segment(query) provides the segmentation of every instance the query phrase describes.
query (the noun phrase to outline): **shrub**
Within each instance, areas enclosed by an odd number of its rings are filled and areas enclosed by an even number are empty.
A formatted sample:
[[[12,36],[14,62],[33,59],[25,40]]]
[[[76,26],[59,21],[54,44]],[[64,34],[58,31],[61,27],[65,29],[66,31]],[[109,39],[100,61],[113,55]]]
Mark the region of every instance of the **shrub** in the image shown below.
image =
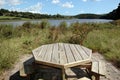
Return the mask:
[[[71,25],[71,30],[73,33],[73,35],[71,37],[69,42],[71,43],[82,44],[84,40],[87,36],[88,33],[93,30],[93,27],[88,24],[81,24],[77,22]]]
[[[120,32],[120,28],[118,29],[114,28],[112,29],[106,29],[102,30],[104,29],[100,30],[102,29],[98,30],[94,30],[88,34],[87,38],[84,40],[83,45],[92,49],[94,50],[92,51],[97,51],[103,54],[107,60],[111,61],[112,63],[113,61],[113,65],[114,64],[118,67],[120,67],[119,63],[120,65],[120,55],[119,57],[120,53],[120,48],[119,50],[120,46],[120,40],[119,36]]]
[[[49,28],[50,27],[50,23],[46,20],[42,20],[42,22],[40,24],[39,28],[42,29]]]
[[[115,25],[120,25],[120,19],[118,20],[112,21],[111,23]]]
[[[53,42],[57,40],[60,33],[60,31],[57,27],[53,26],[54,27],[51,27],[49,31],[49,36],[47,37],[53,41]]]
[[[30,22],[25,22],[22,26],[23,29],[30,29],[32,27]]]
[[[64,33],[67,29],[67,23],[64,21],[60,23],[58,27],[59,30],[60,28],[61,33]]]
[[[0,25],[0,37],[3,38],[1,37],[6,38],[11,38],[13,35],[12,36],[13,32],[13,27],[10,25]]]

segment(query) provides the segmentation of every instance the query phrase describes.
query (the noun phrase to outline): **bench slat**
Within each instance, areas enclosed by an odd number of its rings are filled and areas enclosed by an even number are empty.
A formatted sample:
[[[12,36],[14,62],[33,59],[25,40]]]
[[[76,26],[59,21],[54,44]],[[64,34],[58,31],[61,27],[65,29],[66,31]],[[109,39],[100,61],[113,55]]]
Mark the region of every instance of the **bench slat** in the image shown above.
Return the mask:
[[[99,67],[98,64],[99,66],[98,62],[92,62],[92,72],[99,73]]]
[[[92,80],[88,78],[86,78],[88,77],[84,77],[77,80]]]
[[[99,74],[104,75],[106,74],[106,70],[105,63],[100,61],[99,64]]]
[[[91,71],[95,73],[103,76],[106,75],[106,67],[104,62],[102,61],[95,61],[97,62],[92,62],[92,67]]]

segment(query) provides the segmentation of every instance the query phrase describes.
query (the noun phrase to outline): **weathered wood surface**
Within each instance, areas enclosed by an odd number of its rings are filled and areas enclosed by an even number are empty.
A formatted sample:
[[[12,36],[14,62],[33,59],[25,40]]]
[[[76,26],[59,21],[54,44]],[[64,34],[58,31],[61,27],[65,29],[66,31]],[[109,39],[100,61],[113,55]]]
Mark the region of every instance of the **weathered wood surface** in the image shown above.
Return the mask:
[[[80,45],[75,44],[59,43],[56,43],[52,44],[42,45],[42,46],[38,48],[33,50],[32,52],[36,62],[41,64],[60,68],[65,68],[72,67],[80,65],[80,63],[85,64],[83,63],[88,63],[92,60],[91,59],[92,50],[89,49]]]
[[[91,69],[92,68],[91,70],[92,74],[92,78],[91,76],[92,80],[100,80],[100,76],[106,76],[106,67],[104,62],[100,61],[94,61],[93,60],[92,65]]]
[[[106,68],[107,66],[106,70],[107,70],[106,74],[106,78],[102,76],[101,75],[100,80],[120,80],[120,70],[115,67],[109,62],[105,61],[105,60],[102,55],[101,55],[97,53],[93,53],[92,56],[92,60],[95,61],[100,61],[98,60],[102,61],[101,60],[105,62],[106,64]],[[40,71],[40,73],[35,73],[35,75],[32,75],[30,76],[31,80],[39,80],[37,79],[46,80],[61,80],[61,75],[60,77],[61,73],[61,70],[57,69],[50,69],[44,68],[46,69],[39,69]],[[19,62],[17,64],[18,66],[16,66],[11,70],[13,71],[6,72],[9,74],[5,74],[8,76],[6,77],[5,75],[4,79],[0,79],[1,80],[30,80],[28,79],[22,78],[19,76],[19,72],[16,72],[19,70],[19,66],[18,68],[19,64],[20,66]],[[71,71],[66,71],[67,76],[68,74],[67,79],[70,80],[76,80],[80,79],[81,75],[80,76],[81,71],[80,69],[76,69],[76,71],[72,69],[69,70]],[[26,59],[33,57],[31,56],[33,55],[29,55],[32,57],[27,56],[28,58],[25,59],[25,61],[29,61]],[[21,62],[23,62],[23,58],[22,60],[19,61]],[[78,74],[75,73],[77,72]]]
[[[92,56],[92,61],[101,61],[105,62],[106,70],[106,78],[103,76],[100,77],[100,80],[120,80],[120,70],[115,67],[109,62],[106,61],[103,56],[98,53],[93,53]]]

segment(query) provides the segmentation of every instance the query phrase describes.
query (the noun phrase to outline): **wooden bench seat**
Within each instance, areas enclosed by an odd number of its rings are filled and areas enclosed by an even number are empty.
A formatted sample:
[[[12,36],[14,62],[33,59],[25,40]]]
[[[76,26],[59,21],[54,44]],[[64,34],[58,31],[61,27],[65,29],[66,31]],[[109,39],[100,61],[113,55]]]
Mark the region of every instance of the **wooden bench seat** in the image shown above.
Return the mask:
[[[95,80],[99,80],[100,78],[100,76],[105,76],[106,74],[106,69],[105,62],[101,61],[94,61],[96,62],[92,62],[92,66],[91,70],[93,75],[95,78]]]
[[[34,69],[33,60],[27,60],[27,61],[22,63],[21,65],[20,63],[20,68],[19,73],[21,77],[26,77],[31,74],[34,73]]]
[[[22,66],[19,71],[21,77],[27,77],[27,74],[26,74],[24,66]]]

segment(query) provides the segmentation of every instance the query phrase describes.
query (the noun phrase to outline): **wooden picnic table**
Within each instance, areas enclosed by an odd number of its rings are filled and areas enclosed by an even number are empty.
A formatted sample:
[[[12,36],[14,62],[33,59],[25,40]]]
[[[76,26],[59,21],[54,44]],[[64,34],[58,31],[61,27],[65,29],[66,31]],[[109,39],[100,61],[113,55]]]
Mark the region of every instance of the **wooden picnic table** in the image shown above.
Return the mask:
[[[62,70],[63,80],[65,79],[65,69],[81,65],[84,65],[88,63],[91,63],[91,60],[92,50],[89,49],[83,46],[75,44],[61,43],[55,43],[51,44],[43,45],[37,48],[32,51],[33,53],[34,58],[36,63],[42,64],[48,66],[54,67],[57,68],[61,68]]]

